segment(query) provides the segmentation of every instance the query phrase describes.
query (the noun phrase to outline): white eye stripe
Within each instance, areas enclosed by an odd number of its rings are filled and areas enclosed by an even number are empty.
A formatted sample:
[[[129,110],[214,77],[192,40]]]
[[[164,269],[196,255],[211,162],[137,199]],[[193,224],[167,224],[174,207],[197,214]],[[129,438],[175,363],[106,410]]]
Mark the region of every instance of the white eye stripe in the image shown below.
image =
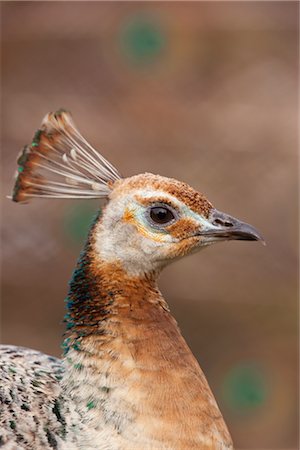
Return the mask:
[[[197,224],[204,230],[218,229],[218,226],[213,224],[205,217],[197,213],[187,206],[186,204],[170,194],[165,192],[149,188],[150,189],[138,189],[134,191],[133,195],[138,197],[147,199],[148,198],[158,199],[157,204],[161,204],[165,201],[168,206],[169,202],[176,210],[181,217],[188,217],[194,220],[196,225]],[[135,216],[145,225],[149,225],[148,221],[145,219],[145,215],[139,213]],[[163,233],[163,226],[158,226],[155,232],[155,227],[152,226],[154,234],[155,233],[159,232]],[[167,235],[169,233],[164,233]]]
[[[189,208],[185,206],[186,210],[184,212],[185,214],[194,219],[200,224],[203,229],[203,230],[208,229],[218,229],[219,227],[218,225],[214,225],[206,218],[196,213]]]
[[[143,190],[138,190],[134,191],[134,195],[147,199],[148,198],[153,198],[157,197],[158,199],[157,203],[160,204],[164,202],[164,199],[166,204],[170,203],[172,204],[179,209],[186,207],[186,205],[175,197],[163,191],[161,191],[150,189],[141,189]]]
[[[155,198],[155,197],[159,198],[159,204],[165,199],[167,204],[169,202],[179,209],[182,215],[188,216],[196,221],[201,224],[204,228],[208,227],[210,228],[214,227],[215,228],[219,228],[211,224],[208,219],[190,209],[186,204],[170,194],[165,192],[151,189],[144,189],[142,190],[138,190],[133,193],[143,198]]]

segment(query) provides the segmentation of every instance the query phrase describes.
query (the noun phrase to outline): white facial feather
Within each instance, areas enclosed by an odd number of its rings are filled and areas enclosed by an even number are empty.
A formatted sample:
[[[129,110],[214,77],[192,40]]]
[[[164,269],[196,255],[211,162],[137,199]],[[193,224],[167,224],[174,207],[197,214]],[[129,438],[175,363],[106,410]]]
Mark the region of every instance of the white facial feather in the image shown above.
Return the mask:
[[[96,244],[95,249],[100,259],[106,262],[120,262],[127,272],[134,276],[139,276],[143,274],[162,269],[169,261],[168,255],[173,244],[179,242],[179,240],[167,232],[154,228],[153,229],[147,221],[145,212],[147,208],[138,202],[137,198],[152,198],[165,199],[166,202],[171,202],[181,213],[182,217],[187,217],[195,221],[195,226],[199,225],[204,228],[213,227],[205,218],[194,212],[183,203],[175,197],[165,192],[152,189],[138,189],[119,197],[113,196],[107,205],[102,219],[96,227]],[[134,222],[127,222],[124,218],[126,212],[129,212],[134,218]]]

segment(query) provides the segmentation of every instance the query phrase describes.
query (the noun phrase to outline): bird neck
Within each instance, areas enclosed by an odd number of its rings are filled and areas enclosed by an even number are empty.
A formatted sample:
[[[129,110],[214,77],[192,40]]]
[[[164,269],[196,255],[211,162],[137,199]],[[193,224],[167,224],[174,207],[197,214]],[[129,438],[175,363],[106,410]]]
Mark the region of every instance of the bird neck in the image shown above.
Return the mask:
[[[136,277],[129,275],[119,262],[108,262],[100,258],[95,250],[94,225],[92,228],[86,244],[81,254],[71,280],[69,292],[66,300],[67,306],[67,312],[65,316],[66,330],[66,338],[63,345],[65,351],[68,352],[71,343],[82,341],[89,337],[101,337],[104,341],[108,336],[112,338],[118,336],[119,326],[119,321],[128,317],[134,318],[138,321],[147,321],[147,314],[154,309],[169,311],[168,306],[158,289],[157,284],[158,272],[149,273]]]
[[[168,305],[159,290],[157,284],[158,272],[149,272],[139,276],[128,274],[122,263],[102,260],[99,256],[99,243],[95,244],[95,229],[99,220],[96,220],[72,277],[67,298],[67,313],[65,317],[66,327],[66,337],[63,344],[66,365],[78,365],[83,359],[95,354],[101,365],[101,359],[108,358],[114,359],[117,353],[120,360],[131,351],[135,354],[129,357],[137,364],[136,354],[141,357],[141,364],[149,368],[169,365],[193,365],[197,364],[190,350],[182,336],[176,321],[171,314]]]
[[[89,238],[73,276],[68,297],[67,336],[64,342],[65,354],[64,361],[65,373],[62,383],[64,395],[74,406],[79,421],[88,428],[75,438],[81,440],[81,448],[99,448],[86,446],[88,438],[94,442],[106,438],[113,442],[115,447],[133,450],[144,448],[210,449],[217,448],[213,436],[216,429],[221,440],[230,442],[230,438],[214,399],[201,370],[180,332],[176,322],[157,287],[155,273],[138,278],[129,276],[120,264],[99,260],[94,249],[93,239]],[[177,445],[177,435],[180,434],[182,445]],[[186,419],[187,415],[194,418],[191,424]],[[99,424],[107,424],[102,429]],[[174,434],[174,423],[177,428]]]

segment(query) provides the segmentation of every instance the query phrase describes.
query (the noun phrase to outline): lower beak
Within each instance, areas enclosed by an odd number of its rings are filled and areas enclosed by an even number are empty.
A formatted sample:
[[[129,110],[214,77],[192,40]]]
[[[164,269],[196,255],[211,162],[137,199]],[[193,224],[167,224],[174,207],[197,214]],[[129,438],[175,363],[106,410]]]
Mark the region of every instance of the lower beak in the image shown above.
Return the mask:
[[[235,218],[219,211],[215,209],[212,209],[209,216],[206,226],[205,225],[199,233],[203,238],[207,237],[209,241],[228,240],[237,240],[258,241],[262,241],[263,245],[265,242],[261,234],[254,227]]]

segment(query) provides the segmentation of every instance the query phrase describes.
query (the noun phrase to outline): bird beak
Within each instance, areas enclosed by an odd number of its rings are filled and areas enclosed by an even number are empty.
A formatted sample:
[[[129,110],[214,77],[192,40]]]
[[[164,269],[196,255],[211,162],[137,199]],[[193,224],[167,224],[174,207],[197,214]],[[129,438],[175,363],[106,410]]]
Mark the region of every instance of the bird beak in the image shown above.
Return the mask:
[[[209,217],[205,224],[202,228],[199,234],[204,237],[204,240],[208,242],[212,242],[228,240],[237,240],[260,241],[265,245],[265,242],[262,236],[254,227],[218,210],[212,209],[210,213]]]

